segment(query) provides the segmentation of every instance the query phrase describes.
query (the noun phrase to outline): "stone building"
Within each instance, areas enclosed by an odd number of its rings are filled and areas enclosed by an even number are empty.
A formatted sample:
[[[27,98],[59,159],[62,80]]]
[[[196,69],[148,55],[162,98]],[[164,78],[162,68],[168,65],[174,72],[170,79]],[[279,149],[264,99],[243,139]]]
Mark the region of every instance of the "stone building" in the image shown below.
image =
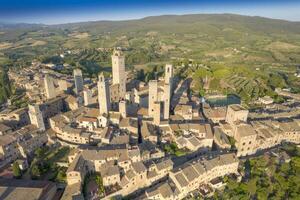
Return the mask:
[[[37,105],[28,105],[29,110],[28,114],[29,112],[29,116],[30,118],[31,124],[35,125],[39,130],[44,131],[45,129],[44,119],[41,111],[40,110],[39,105],[35,104]]]
[[[154,103],[153,108],[154,112],[153,113],[153,123],[158,126],[160,125],[161,119],[161,102],[158,101]]]
[[[82,91],[83,91],[84,84],[83,82],[82,71],[79,69],[74,69],[73,72],[74,79],[75,85],[75,90],[76,94],[78,94]]]
[[[118,85],[118,93],[119,98],[118,100],[124,99],[125,98],[126,90],[126,82],[125,63],[125,57],[122,51],[120,50],[115,49],[112,56],[112,71],[113,79],[112,84],[114,85]]]
[[[171,95],[171,85],[166,83],[165,82],[164,89],[164,119],[167,120],[169,119],[170,115],[170,111]]]
[[[48,181],[33,180],[15,179],[2,179],[1,177],[0,182],[0,193],[1,199],[14,200],[20,199],[33,200],[43,199],[44,200],[50,200],[54,199],[57,191],[57,188],[55,183]]]
[[[249,111],[240,105],[238,104],[232,104],[234,105],[229,105],[227,109],[226,118],[226,122],[230,124],[234,124],[232,123],[240,121],[246,122],[247,120],[248,115]]]
[[[149,98],[148,102],[149,100],[148,107],[148,114],[150,117],[154,117],[155,112],[154,108],[155,104],[158,100],[158,81],[156,80],[150,80],[149,83]]]
[[[125,118],[127,117],[127,102],[125,100],[121,100],[119,103],[119,111],[122,117]]]
[[[99,76],[98,85],[98,100],[100,113],[99,113],[100,115],[107,114],[109,113],[110,107],[110,99],[109,94],[110,96],[108,82],[106,81],[103,73],[102,72]]]
[[[66,171],[67,181],[68,185],[72,185],[78,183],[82,183],[87,172],[85,166],[86,161],[85,161],[81,155],[82,154],[77,154],[74,159],[73,161],[68,168],[67,173]]]
[[[78,109],[80,110],[65,112],[67,113],[57,115],[49,119],[50,125],[51,128],[55,131],[56,135],[56,137],[66,145],[70,145],[89,144],[90,142],[91,133],[89,132],[85,132],[82,128],[78,128],[71,126],[71,122],[76,122],[83,127],[89,127],[94,126],[95,120],[97,123],[97,118],[93,118],[85,117],[83,111],[83,109]],[[87,121],[82,121],[86,119],[84,118],[88,118]]]
[[[174,74],[173,70],[173,66],[170,64],[166,64],[165,69],[165,84],[169,84],[172,85],[173,83],[172,84]]]
[[[164,99],[163,97],[164,105],[164,119],[168,120],[170,115],[170,107],[172,94],[173,86],[173,66],[169,64],[168,63],[165,67],[165,73],[164,90]]]
[[[87,89],[83,91],[84,102],[84,106],[88,106],[94,103],[93,100],[93,95],[91,90]]]
[[[17,147],[17,141],[16,137],[10,134],[8,135],[4,135],[0,137],[0,152],[1,160],[0,165],[1,167],[17,159],[20,155],[19,151]]]
[[[53,77],[49,76],[51,75],[46,74],[44,78],[44,82],[45,92],[46,98],[49,99],[56,97],[56,93],[54,81]]]
[[[48,138],[45,132],[41,133],[39,129],[34,125],[27,125],[11,133],[6,135],[0,136],[0,167],[12,162],[17,159],[21,157],[25,158],[29,155],[32,155],[35,149],[47,143],[48,139]]]
[[[169,180],[157,184],[150,188],[146,190],[145,194],[138,199],[182,199],[186,197],[189,193],[197,189],[200,185],[208,183],[215,178],[220,177],[231,174],[237,174],[239,161],[234,154],[224,154],[211,159],[195,159],[180,166],[176,168],[169,172]]]
[[[0,112],[0,121],[1,121],[7,125],[13,128],[13,129],[17,129],[23,126],[30,124],[30,120],[28,112],[28,108],[22,108],[18,109],[11,111],[10,110],[6,112],[7,111]]]
[[[45,126],[48,127],[49,123],[49,118],[50,118],[60,113],[66,109],[66,101],[65,103],[66,96],[58,96],[43,103],[39,105],[40,110],[44,119]]]
[[[253,154],[256,152],[256,144],[257,134],[251,125],[243,123],[239,124],[237,124],[234,128],[234,137],[236,141],[236,146],[238,150],[237,155],[238,156],[245,156]]]

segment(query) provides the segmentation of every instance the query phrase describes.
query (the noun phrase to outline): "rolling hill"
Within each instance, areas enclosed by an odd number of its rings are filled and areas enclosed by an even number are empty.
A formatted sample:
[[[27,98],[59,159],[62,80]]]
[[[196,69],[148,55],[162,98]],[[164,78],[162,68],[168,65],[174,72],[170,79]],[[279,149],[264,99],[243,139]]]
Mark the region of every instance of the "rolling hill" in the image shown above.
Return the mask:
[[[167,55],[169,57],[176,57],[222,61],[232,63],[248,62],[267,63],[277,62],[290,63],[296,63],[300,61],[298,54],[300,53],[300,23],[259,17],[255,17],[227,14],[197,14],[193,15],[181,15],[183,16],[172,15],[149,17],[137,20],[121,21],[107,21],[87,22],[49,26],[36,24],[32,25],[19,24],[7,26],[0,26],[0,52],[1,52],[9,57],[10,53],[23,54],[24,57],[32,55],[37,56],[43,55],[48,52],[55,53],[63,49],[102,48],[108,48],[116,46],[120,46],[132,49],[146,49],[153,48],[156,53]],[[23,48],[27,53],[22,52]]]
[[[172,62],[179,64],[183,61],[192,60],[194,64],[202,64],[208,67],[212,74],[218,74],[227,70],[226,75],[213,78],[211,84],[214,89],[219,89],[220,82],[224,82],[231,87],[240,82],[235,75],[237,66],[247,70],[243,72],[241,81],[245,79],[253,79],[244,82],[247,90],[238,89],[239,93],[247,94],[249,98],[260,96],[271,92],[272,88],[266,86],[270,77],[280,77],[284,83],[291,87],[298,87],[300,83],[297,79],[291,78],[300,62],[300,22],[292,22],[283,20],[228,14],[194,14],[192,15],[170,15],[147,17],[142,19],[122,21],[99,21],[54,25],[50,26],[39,24],[0,25],[0,65],[17,66],[25,66],[30,64],[33,59],[42,61],[49,60],[57,60],[84,68],[88,73],[93,74],[110,66],[110,54],[111,48],[118,46],[126,49],[127,64],[132,67],[140,68]],[[187,69],[184,73],[188,76],[193,76],[193,71]],[[62,59],[56,59],[61,53],[67,55]],[[231,77],[238,80],[234,82],[230,82]],[[259,89],[254,89],[259,85],[264,85]],[[262,70],[253,73],[257,69]]]

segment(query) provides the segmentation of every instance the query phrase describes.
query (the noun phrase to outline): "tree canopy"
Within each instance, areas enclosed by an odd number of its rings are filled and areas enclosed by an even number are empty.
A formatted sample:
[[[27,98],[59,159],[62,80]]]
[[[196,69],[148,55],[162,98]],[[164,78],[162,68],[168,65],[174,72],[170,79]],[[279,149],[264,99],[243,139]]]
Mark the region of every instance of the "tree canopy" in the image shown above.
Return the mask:
[[[15,178],[20,178],[22,174],[22,172],[20,168],[18,163],[16,162],[14,162],[13,164],[12,171],[13,169],[13,174]]]
[[[4,69],[0,71],[0,103],[2,103],[6,101],[8,97],[9,98],[11,96],[12,92],[11,84],[7,73],[7,70]]]
[[[269,199],[279,200],[288,199],[299,199],[300,195],[300,149],[294,146],[292,147],[285,147],[290,156],[292,156],[290,163],[280,163],[273,157],[268,157],[262,156],[255,158],[249,159],[248,165],[250,172],[250,177],[244,180],[240,183],[237,183],[236,181],[229,178],[227,181],[227,185],[222,193],[218,193],[214,195],[213,199],[256,199],[260,200]]]

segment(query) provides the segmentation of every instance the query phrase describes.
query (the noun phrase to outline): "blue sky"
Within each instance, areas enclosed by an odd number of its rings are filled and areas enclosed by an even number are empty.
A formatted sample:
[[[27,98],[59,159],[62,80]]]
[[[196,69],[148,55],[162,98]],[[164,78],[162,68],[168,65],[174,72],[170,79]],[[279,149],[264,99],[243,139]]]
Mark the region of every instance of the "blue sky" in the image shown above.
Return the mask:
[[[17,22],[36,23],[55,24],[84,21],[107,20],[121,20],[141,18],[147,16],[170,14],[185,14],[208,13],[231,13],[255,16],[259,16],[296,21],[300,21],[300,0],[126,0],[40,0],[0,0],[0,22]]]

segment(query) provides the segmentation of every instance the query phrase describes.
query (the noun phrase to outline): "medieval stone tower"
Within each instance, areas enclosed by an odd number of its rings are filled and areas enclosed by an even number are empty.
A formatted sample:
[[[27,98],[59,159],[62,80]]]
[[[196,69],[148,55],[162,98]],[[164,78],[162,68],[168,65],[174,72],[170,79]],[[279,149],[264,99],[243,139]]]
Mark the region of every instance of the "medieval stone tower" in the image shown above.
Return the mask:
[[[50,75],[46,74],[44,78],[45,94],[47,99],[50,99],[56,97],[56,93],[55,88],[54,81],[52,77]]]
[[[73,73],[75,85],[75,90],[76,94],[78,94],[82,91],[83,91],[84,84],[83,83],[82,71],[79,69],[74,69]]]
[[[149,98],[148,102],[149,100],[148,109],[148,114],[150,117],[154,117],[155,110],[154,109],[154,105],[158,100],[158,81],[156,80],[150,80],[149,83]]]
[[[109,90],[109,86],[107,81],[106,81],[104,76],[103,73],[101,73],[98,78],[99,78],[98,83],[98,99],[99,105],[100,115],[107,114],[109,114],[108,113],[110,109],[110,103]]]
[[[125,98],[126,90],[126,82],[125,63],[125,56],[124,56],[122,51],[121,50],[117,50],[115,49],[112,56],[112,71],[113,79],[112,84],[115,85],[119,85],[119,100],[123,99]]]
[[[173,72],[173,66],[169,64],[167,64],[165,68],[165,72],[164,95],[164,119],[168,120],[170,115],[170,108],[172,93]]]
[[[45,126],[42,113],[40,110],[39,105],[35,104],[37,105],[28,105],[29,110],[28,114],[29,112],[29,116],[30,118],[31,124],[35,125],[39,130],[43,131],[45,130]]]

